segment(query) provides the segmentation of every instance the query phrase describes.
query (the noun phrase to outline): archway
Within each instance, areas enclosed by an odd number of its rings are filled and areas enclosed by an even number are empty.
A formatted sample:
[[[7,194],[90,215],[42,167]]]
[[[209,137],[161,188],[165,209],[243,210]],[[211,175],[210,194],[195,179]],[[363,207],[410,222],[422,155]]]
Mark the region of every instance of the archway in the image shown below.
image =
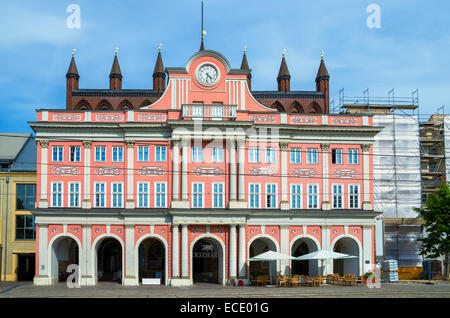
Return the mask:
[[[345,259],[337,259],[333,261],[333,273],[339,273],[341,276],[345,274],[355,274],[356,276],[360,275],[359,270],[359,262],[360,264],[359,256],[360,258],[359,251],[359,247],[355,240],[351,238],[347,237],[341,237],[335,244],[333,250],[335,252],[347,254],[354,256],[357,256],[357,258]]]
[[[254,278],[259,275],[268,275],[272,279],[276,276],[277,266],[277,261],[249,261],[249,277],[250,279]],[[277,251],[277,247],[273,241],[268,238],[264,237],[259,237],[252,242],[249,248],[249,258],[253,257],[268,251]]]
[[[223,284],[224,274],[224,264],[223,249],[217,240],[209,237],[205,237],[198,240],[194,245],[192,249],[192,275],[194,283],[199,282]]]
[[[139,246],[138,253],[138,257],[139,281],[141,282],[143,278],[158,278],[161,280],[161,284],[165,284],[166,274],[166,263],[165,248],[162,242],[155,238],[146,238]]]
[[[61,236],[54,241],[51,246],[51,262],[50,266],[51,278],[53,282],[66,282],[68,278],[71,273],[67,273],[67,267],[72,264],[79,265],[80,251],[78,244],[73,238],[66,236]]]
[[[292,274],[312,276],[318,275],[319,271],[318,265],[318,260],[311,260],[297,261],[295,260],[291,262],[292,266],[292,271],[291,269]],[[317,251],[318,251],[318,246],[313,240],[309,238],[304,237],[296,240],[291,249],[291,256],[297,257]]]
[[[117,239],[109,237],[110,238],[105,238],[100,242],[96,245],[98,246],[96,250],[97,254],[97,275],[98,281],[103,282],[115,282],[122,283],[122,264],[123,260],[122,255],[122,247],[120,243]]]

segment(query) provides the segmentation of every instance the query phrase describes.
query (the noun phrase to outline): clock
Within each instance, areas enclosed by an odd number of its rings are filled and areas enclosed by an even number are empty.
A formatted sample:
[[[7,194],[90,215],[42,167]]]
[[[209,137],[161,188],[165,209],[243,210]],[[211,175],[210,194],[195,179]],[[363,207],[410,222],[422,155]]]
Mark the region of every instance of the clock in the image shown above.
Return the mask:
[[[220,76],[218,68],[214,65],[210,63],[205,63],[200,65],[197,69],[196,74],[196,78],[199,83],[204,86],[212,86],[216,84],[217,83]]]

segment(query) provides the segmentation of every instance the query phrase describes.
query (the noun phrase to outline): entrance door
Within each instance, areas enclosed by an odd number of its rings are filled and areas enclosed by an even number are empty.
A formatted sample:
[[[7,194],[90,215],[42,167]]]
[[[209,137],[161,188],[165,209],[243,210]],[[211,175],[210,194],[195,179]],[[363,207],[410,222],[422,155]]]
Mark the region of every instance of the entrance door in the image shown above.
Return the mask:
[[[194,245],[193,252],[193,282],[219,283],[219,249],[216,242],[212,240],[206,239],[201,239]]]
[[[19,254],[18,257],[18,268],[17,277],[18,281],[32,281],[35,275],[35,255],[33,254]]]
[[[121,283],[122,273],[122,249],[120,243],[116,239],[110,238],[106,238],[101,244],[98,251],[98,277],[99,281],[104,281],[117,282]]]

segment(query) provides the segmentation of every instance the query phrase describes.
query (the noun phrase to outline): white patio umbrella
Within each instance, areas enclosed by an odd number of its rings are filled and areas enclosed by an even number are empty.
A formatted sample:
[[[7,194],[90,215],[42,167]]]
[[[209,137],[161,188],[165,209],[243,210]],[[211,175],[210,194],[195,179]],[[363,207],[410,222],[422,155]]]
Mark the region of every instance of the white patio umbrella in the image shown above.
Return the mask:
[[[255,256],[249,259],[248,258],[248,262],[253,261],[273,261],[284,260],[288,259],[291,260],[295,260],[295,257],[269,250],[261,254]],[[272,275],[270,278],[272,282]]]
[[[342,259],[357,258],[357,256],[354,256],[346,254],[329,251],[323,250],[319,250],[321,251],[317,251],[294,258],[296,260],[320,260],[322,264],[322,273],[323,271],[323,260],[332,259]]]

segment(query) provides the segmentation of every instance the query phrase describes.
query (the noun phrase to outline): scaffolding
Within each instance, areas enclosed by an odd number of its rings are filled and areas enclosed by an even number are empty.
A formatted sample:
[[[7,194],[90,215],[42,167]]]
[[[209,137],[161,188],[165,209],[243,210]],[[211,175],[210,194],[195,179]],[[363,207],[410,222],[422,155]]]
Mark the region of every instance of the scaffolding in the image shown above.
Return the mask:
[[[418,90],[413,91],[410,97],[396,97],[394,88],[390,90],[386,97],[371,97],[368,88],[363,92],[363,96],[357,97],[345,96],[343,88],[339,93],[339,103],[340,113],[363,114],[372,116],[374,126],[384,127],[383,131],[375,136],[373,149],[374,197],[374,211],[381,212],[385,225],[384,258],[398,260],[400,266],[422,266],[422,258],[419,254],[420,245],[416,239],[422,236],[422,226],[413,222],[403,220],[414,220],[418,215],[414,208],[421,207],[422,195],[419,126],[419,99]]]
[[[446,180],[446,154],[445,124],[444,106],[438,108],[437,112],[430,117],[426,122],[420,122],[420,129],[421,153],[422,192],[422,201],[424,202],[430,194],[437,190],[442,182]]]

